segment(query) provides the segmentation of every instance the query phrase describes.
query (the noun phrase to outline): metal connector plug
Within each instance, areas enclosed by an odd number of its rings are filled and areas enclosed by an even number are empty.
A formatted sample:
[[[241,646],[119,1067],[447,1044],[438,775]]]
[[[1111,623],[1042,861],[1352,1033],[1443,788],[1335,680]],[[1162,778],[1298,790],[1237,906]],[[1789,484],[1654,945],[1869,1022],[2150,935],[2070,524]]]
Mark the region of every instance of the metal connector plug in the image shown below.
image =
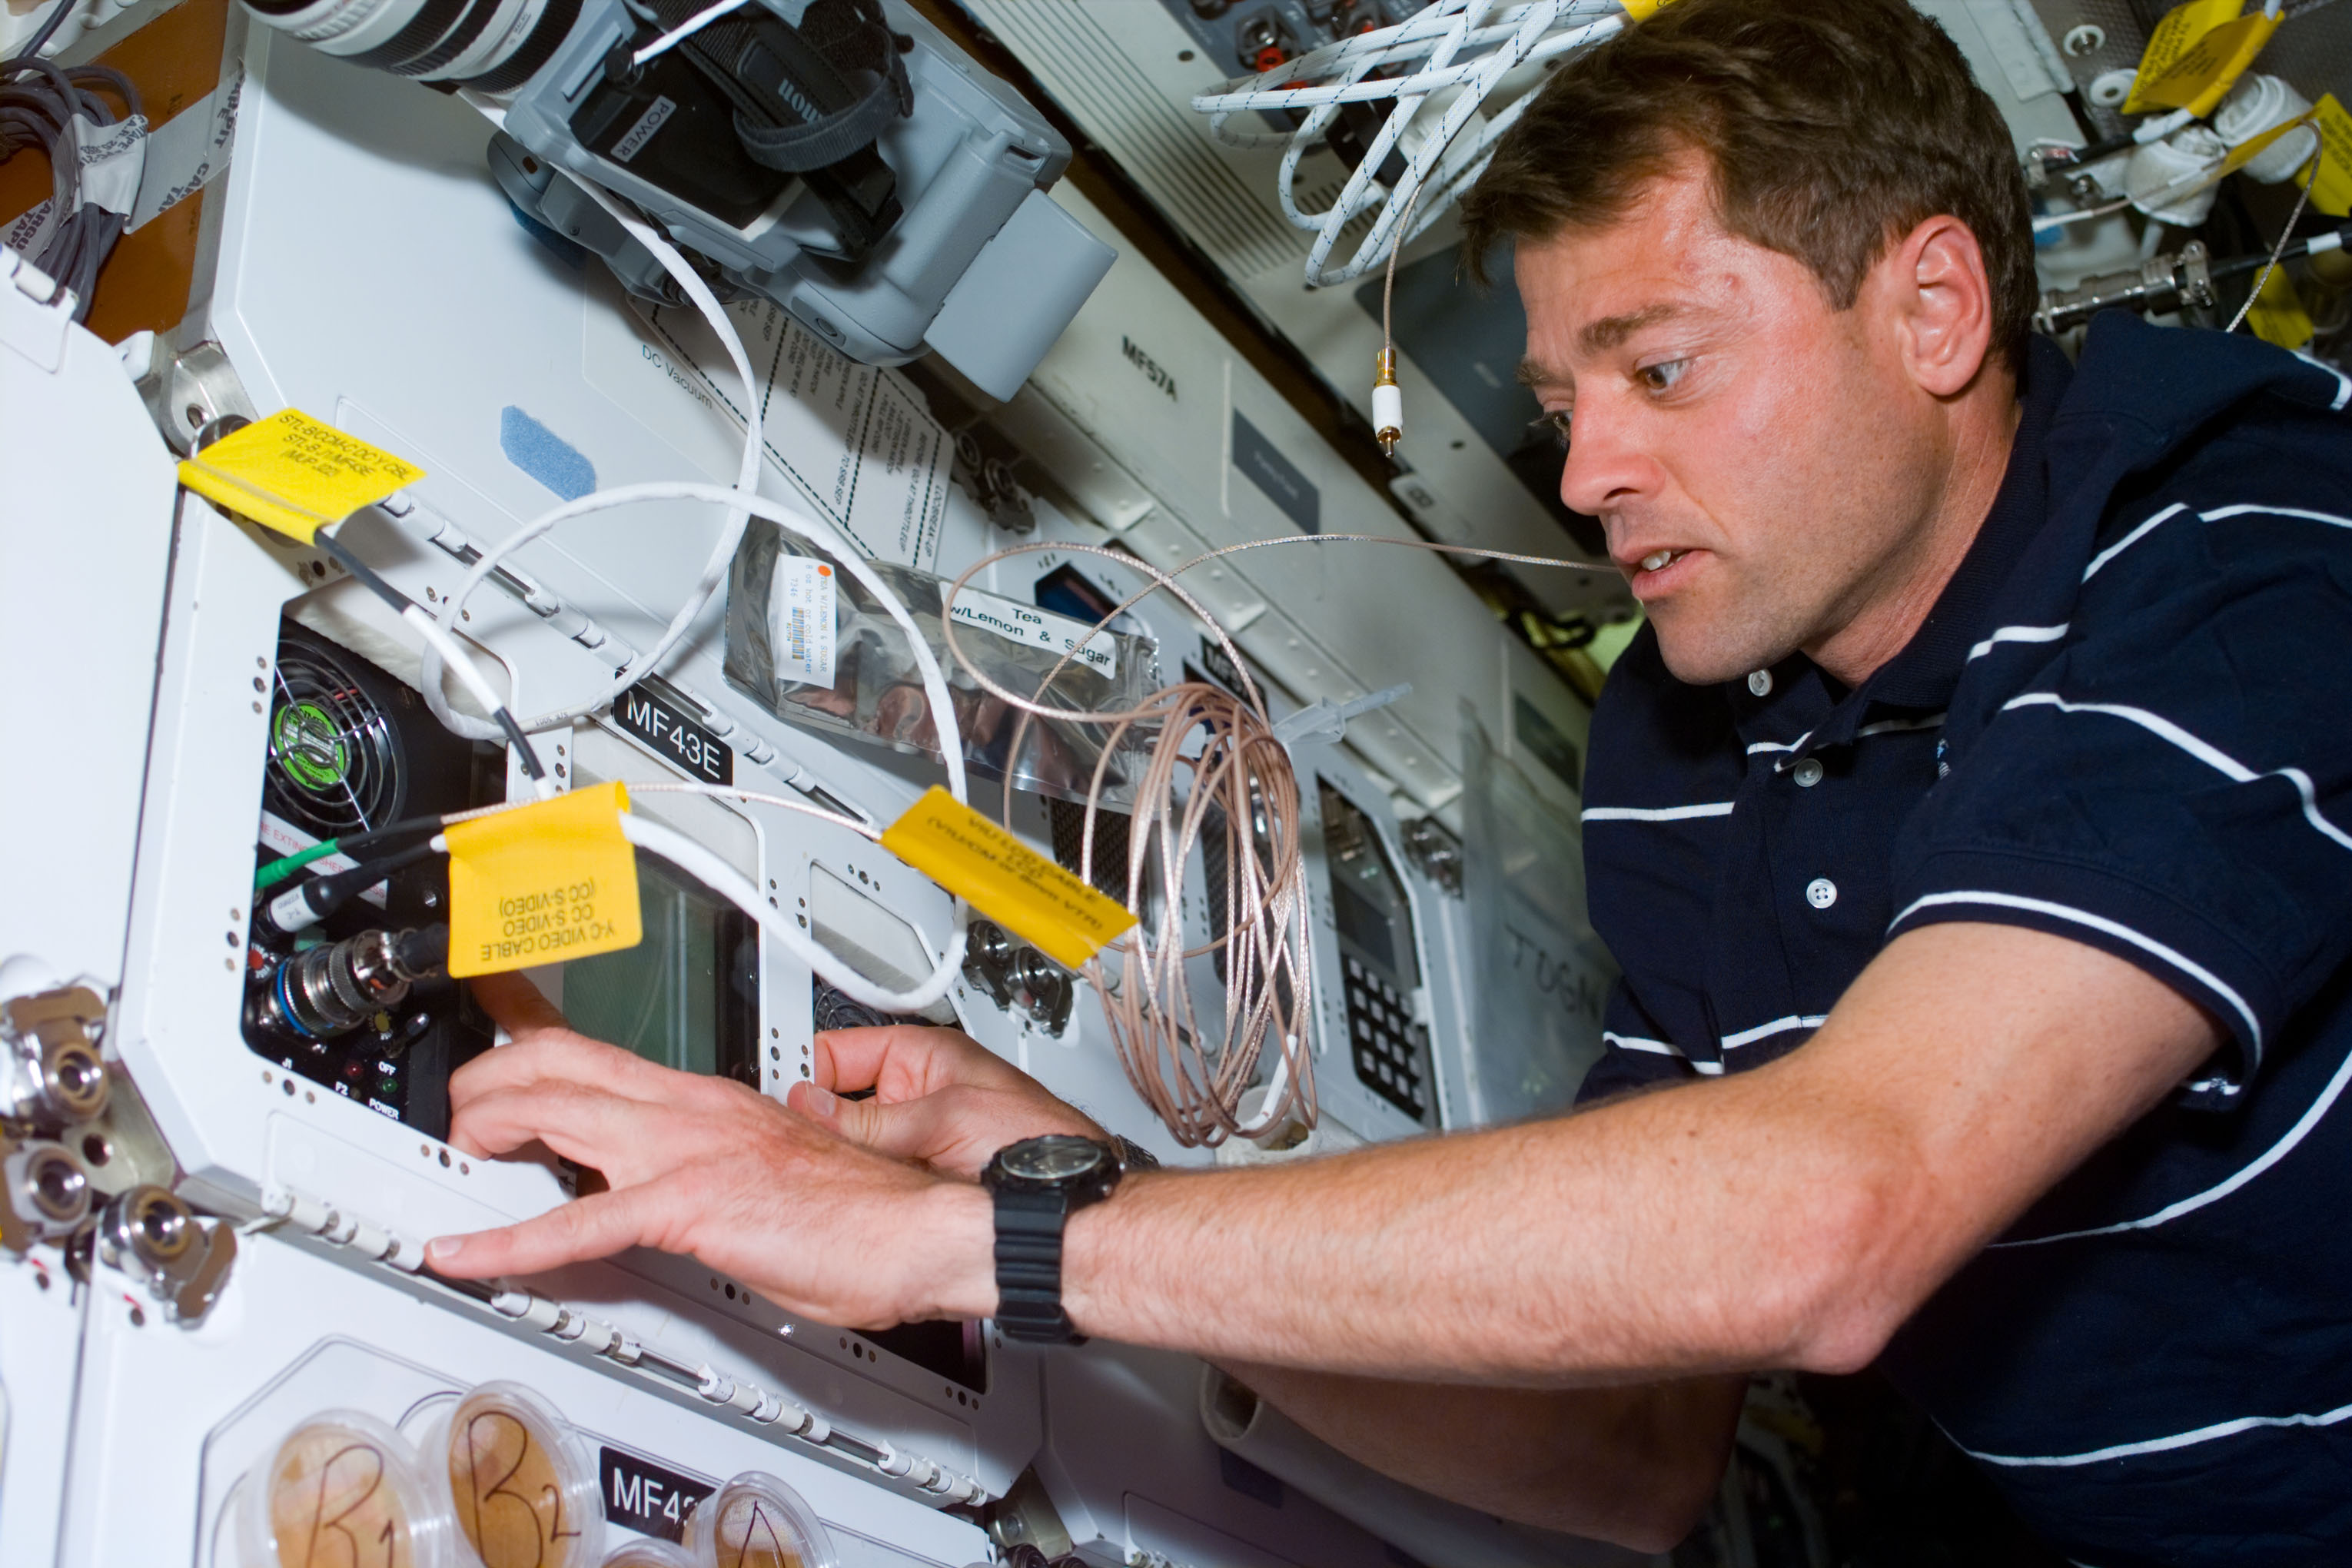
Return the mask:
[[[1395,359],[1393,347],[1383,347],[1376,360],[1377,374],[1372,393],[1372,409],[1376,437],[1385,456],[1392,457],[1403,438],[1401,389],[1395,378]]]

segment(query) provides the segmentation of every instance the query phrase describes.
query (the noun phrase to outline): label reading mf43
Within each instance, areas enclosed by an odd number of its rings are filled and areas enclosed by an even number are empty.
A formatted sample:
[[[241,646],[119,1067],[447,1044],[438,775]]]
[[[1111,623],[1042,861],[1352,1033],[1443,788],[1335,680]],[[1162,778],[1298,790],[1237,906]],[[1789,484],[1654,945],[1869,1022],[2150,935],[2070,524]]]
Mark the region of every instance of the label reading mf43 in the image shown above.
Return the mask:
[[[706,727],[684,715],[678,708],[640,687],[625,691],[615,704],[614,712],[625,729],[696,780],[723,785],[733,784],[733,752]]]
[[[687,1520],[694,1507],[712,1493],[711,1486],[605,1445],[600,1448],[600,1473],[606,1521],[645,1534],[675,1542],[682,1542]]]

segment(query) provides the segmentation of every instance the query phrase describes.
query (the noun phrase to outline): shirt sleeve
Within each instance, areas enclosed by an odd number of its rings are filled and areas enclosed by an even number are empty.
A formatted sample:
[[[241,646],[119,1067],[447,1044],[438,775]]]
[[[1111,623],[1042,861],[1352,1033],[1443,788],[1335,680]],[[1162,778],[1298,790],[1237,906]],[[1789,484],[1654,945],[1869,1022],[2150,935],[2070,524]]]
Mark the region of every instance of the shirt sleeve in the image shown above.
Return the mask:
[[[1621,975],[1612,986],[1604,1012],[1603,1053],[1589,1068],[1576,1100],[1580,1108],[1640,1089],[1690,1080],[1699,1075],[1684,1054],[1652,1020],[1635,998],[1630,983]]]
[[[2140,967],[2207,1009],[2236,1044],[2218,1069],[2186,1087],[2189,1103],[2227,1108],[2260,1067],[2265,1044],[2342,969],[2352,948],[2352,518],[2297,508],[2210,503],[2163,510],[2092,562],[2074,615],[2075,639],[2012,689],[1906,826],[1894,858],[1895,936],[1931,922],[1956,921],[2021,925],[2089,944]]]

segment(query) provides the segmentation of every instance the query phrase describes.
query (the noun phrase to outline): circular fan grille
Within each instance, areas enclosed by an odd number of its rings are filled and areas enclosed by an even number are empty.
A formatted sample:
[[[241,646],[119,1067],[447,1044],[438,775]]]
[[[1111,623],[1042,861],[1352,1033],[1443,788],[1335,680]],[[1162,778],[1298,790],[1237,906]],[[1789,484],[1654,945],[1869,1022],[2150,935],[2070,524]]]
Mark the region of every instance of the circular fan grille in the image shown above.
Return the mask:
[[[269,756],[266,789],[269,808],[298,825],[326,837],[384,825],[395,819],[405,789],[402,756],[386,713],[352,677],[332,658],[308,647],[281,647],[269,729]]]

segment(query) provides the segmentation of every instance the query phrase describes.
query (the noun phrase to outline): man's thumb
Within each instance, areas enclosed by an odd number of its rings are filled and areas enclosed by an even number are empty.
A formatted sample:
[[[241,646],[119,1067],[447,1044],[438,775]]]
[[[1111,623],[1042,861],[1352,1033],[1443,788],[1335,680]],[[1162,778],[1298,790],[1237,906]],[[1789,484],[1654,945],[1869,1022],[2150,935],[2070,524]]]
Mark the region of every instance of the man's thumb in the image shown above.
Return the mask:
[[[848,1141],[896,1158],[921,1158],[927,1152],[923,1143],[932,1119],[920,1100],[888,1105],[875,1098],[847,1100],[810,1082],[796,1084],[786,1097],[792,1108],[828,1127]]]

